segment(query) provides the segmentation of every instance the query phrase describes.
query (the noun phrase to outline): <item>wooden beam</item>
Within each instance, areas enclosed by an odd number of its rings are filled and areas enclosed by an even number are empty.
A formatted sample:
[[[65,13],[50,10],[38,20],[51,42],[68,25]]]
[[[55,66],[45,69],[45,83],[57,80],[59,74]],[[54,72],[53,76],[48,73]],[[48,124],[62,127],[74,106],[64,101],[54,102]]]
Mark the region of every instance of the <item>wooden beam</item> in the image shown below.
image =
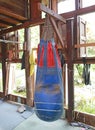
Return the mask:
[[[26,98],[24,97],[19,96],[15,95],[9,94],[7,97],[8,100],[19,103],[24,104],[26,104]]]
[[[30,22],[30,20],[25,22],[22,24],[12,27],[8,28],[9,29],[1,30],[0,32],[0,36],[5,35],[7,33],[18,30],[24,28],[26,28],[30,26],[34,26],[42,24],[45,22],[45,19],[36,19],[32,20]]]
[[[56,24],[54,19],[51,17],[50,16],[50,20],[54,28],[55,32],[58,37],[59,40],[61,44],[62,49],[64,49],[64,43],[61,36]]]
[[[27,18],[18,14],[15,13],[11,11],[7,8],[7,9],[1,6],[0,7],[0,13],[3,14],[10,16],[13,16],[11,17],[16,18],[20,20],[27,20]]]
[[[9,82],[9,78],[10,68],[10,63],[7,63],[6,66],[6,76],[5,89],[5,93],[4,91],[5,95],[6,97],[8,94],[9,84],[8,86]]]
[[[42,4],[40,2],[38,5],[39,10],[43,11],[56,19],[62,21],[60,22],[66,23],[66,20],[61,16],[56,13],[52,10],[51,10]]]
[[[76,43],[75,48],[88,47],[95,46],[95,43],[84,43],[86,44],[82,43],[84,44],[77,44]]]
[[[86,63],[89,64],[95,64],[95,57],[85,57],[86,59]],[[75,64],[83,64],[83,57],[79,57],[81,58],[74,59],[73,62]]]
[[[4,23],[4,24],[8,25],[8,27],[17,25],[12,23],[11,23],[7,21],[0,19],[0,23]]]
[[[3,92],[0,92],[0,98],[4,98],[4,96]]]
[[[2,73],[3,79],[2,77],[3,87],[3,92],[5,97],[6,95],[6,44],[1,43],[1,48],[2,46],[1,50],[2,60]]]
[[[39,2],[40,4],[41,0],[30,0],[30,19],[38,19],[39,18],[40,20],[41,16],[41,10],[40,12],[38,8],[38,4]]]
[[[51,9],[55,11],[54,12],[58,13],[56,12],[58,12],[58,8],[57,3],[58,5],[58,0],[51,0]]]
[[[7,28],[9,26],[7,24],[1,23],[0,22],[0,27],[3,28]]]
[[[75,121],[81,122],[85,124],[88,124],[91,129],[93,128],[91,126],[95,127],[95,115],[94,114],[90,114],[77,111],[74,111],[75,119]]]
[[[95,5],[91,6],[83,8],[73,11],[72,11],[65,13],[64,13],[60,15],[66,19],[71,18],[77,15],[82,15],[90,13],[95,12]]]
[[[6,21],[14,24],[17,24],[22,21],[18,20],[17,20],[7,16],[0,14],[0,20]]]
[[[68,80],[67,78],[68,82],[68,110],[67,119],[69,122],[73,121],[73,117],[74,103],[74,79],[73,81],[74,77],[74,72],[73,68],[74,70],[73,63],[73,36],[72,38],[73,34],[72,35],[73,31],[73,20],[68,20],[66,25],[67,33],[67,45],[68,51],[67,49],[68,53],[67,51],[68,57],[67,61],[68,69]]]
[[[34,78],[32,76],[31,78],[30,72],[30,68],[29,57],[31,50],[31,41],[30,43],[31,40],[30,35],[31,37],[30,28],[26,28],[25,31],[25,40],[27,44],[26,43],[25,57],[25,67],[26,81],[26,98],[27,96],[26,101],[28,106],[33,106],[33,97],[34,85],[33,87],[34,84],[32,79]]]
[[[53,17],[50,17],[50,20],[54,29],[56,34],[58,38],[63,51],[65,56],[66,59],[67,57],[67,52],[65,46],[65,44],[62,38],[57,26],[55,21]]]
[[[0,42],[5,43],[15,43],[20,44],[20,42],[16,41],[6,40],[0,39]]]

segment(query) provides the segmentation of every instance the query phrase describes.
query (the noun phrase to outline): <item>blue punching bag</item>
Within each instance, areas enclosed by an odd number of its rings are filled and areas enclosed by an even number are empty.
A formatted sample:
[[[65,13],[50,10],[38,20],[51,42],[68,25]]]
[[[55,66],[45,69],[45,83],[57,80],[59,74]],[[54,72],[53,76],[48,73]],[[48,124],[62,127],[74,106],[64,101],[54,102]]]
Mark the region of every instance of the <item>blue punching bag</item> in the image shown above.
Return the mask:
[[[34,97],[35,111],[37,116],[42,120],[47,121],[49,122],[54,121],[60,118],[62,114],[63,110],[63,87],[62,76],[62,72],[61,65],[57,50],[56,46],[53,39],[49,41],[44,41],[42,38],[38,47],[38,53],[37,66],[36,79],[35,90]]]

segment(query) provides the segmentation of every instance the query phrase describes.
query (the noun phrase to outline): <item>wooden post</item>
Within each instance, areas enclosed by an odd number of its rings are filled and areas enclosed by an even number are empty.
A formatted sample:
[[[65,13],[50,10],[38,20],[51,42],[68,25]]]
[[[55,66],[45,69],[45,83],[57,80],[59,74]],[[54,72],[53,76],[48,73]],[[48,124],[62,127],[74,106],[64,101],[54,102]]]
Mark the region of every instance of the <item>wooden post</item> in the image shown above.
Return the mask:
[[[30,0],[30,19],[33,19],[31,20],[35,19],[39,19],[40,18],[41,20],[41,11],[39,11],[38,7],[38,3],[41,3],[41,0]]]
[[[68,57],[67,61],[68,69],[68,109],[67,118],[70,123],[73,119],[73,115],[74,105],[74,91],[73,76],[73,20],[68,20],[67,23],[66,27],[67,25],[67,47],[68,53],[67,51],[68,56],[66,57]]]
[[[7,90],[6,85],[6,44],[5,43],[1,43],[1,47],[2,47],[1,51],[3,52],[1,52],[2,58],[2,76],[3,78],[2,77],[3,87],[3,93],[5,97],[6,95],[6,88]]]
[[[25,31],[25,37],[26,45],[25,58],[25,65],[26,79],[26,96],[27,100],[26,98],[26,104],[29,106],[33,106],[33,95],[34,85],[33,87],[34,83],[32,83],[32,80],[30,75],[30,71],[29,58],[30,51],[31,47],[31,43],[30,38],[31,40],[30,35],[30,28],[26,28]]]
[[[54,10],[57,14],[58,10],[57,5],[57,0],[53,0],[49,1],[51,2],[51,10]]]

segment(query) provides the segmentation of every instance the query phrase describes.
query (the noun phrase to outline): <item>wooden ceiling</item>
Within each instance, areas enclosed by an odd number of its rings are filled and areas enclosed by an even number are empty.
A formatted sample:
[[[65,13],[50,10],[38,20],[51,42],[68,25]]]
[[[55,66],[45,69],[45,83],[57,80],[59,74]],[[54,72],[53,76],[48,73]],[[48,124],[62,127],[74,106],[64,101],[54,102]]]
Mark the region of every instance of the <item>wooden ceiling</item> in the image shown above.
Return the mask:
[[[28,3],[26,2],[29,0],[0,0],[0,29],[4,29],[10,27],[15,26],[21,23],[22,23],[28,19],[27,16]]]

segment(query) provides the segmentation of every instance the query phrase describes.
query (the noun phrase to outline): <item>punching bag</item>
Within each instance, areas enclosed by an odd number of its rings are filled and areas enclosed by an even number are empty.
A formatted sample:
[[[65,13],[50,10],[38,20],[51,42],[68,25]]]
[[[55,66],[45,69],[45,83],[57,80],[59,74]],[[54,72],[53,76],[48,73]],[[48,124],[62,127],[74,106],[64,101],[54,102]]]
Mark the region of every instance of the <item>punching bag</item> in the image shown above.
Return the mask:
[[[35,87],[34,98],[35,112],[38,117],[42,120],[47,121],[49,122],[54,121],[60,118],[63,112],[63,97],[64,97],[63,93],[63,89],[62,72],[61,65],[59,57],[56,46],[54,40],[54,39],[47,41],[46,41],[42,39],[41,38],[40,43],[38,46],[38,50],[37,65],[36,80]]]

